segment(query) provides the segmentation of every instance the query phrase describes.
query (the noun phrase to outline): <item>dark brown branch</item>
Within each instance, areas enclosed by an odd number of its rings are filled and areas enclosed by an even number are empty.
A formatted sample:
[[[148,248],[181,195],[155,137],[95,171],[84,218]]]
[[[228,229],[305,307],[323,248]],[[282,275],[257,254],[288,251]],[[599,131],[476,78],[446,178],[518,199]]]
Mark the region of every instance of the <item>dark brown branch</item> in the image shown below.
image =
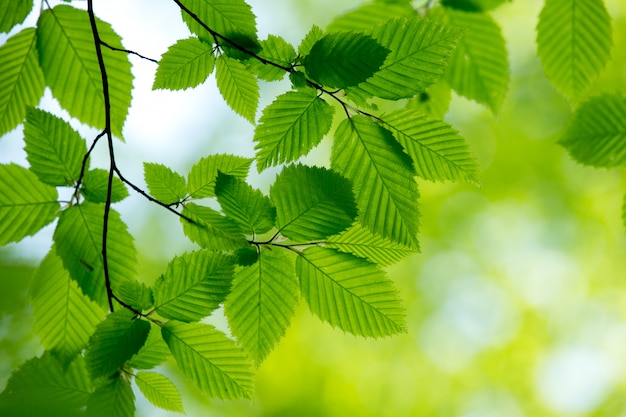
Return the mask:
[[[129,54],[137,56],[142,59],[150,61],[158,65],[159,61],[142,55],[134,51],[120,48],[114,47],[103,41],[101,41],[101,45],[104,46],[109,49],[115,51],[123,52]]]

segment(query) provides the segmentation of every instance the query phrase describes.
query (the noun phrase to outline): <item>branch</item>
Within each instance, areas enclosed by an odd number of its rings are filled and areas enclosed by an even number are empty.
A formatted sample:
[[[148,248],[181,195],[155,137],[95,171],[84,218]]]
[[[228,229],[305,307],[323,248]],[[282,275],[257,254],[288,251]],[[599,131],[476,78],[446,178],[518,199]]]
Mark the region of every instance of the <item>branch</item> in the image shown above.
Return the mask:
[[[158,65],[159,61],[142,55],[136,52],[130,50],[114,47],[105,42],[101,40],[100,42],[102,46],[104,46],[114,51],[124,52],[125,53],[135,55],[141,58],[152,62]]]

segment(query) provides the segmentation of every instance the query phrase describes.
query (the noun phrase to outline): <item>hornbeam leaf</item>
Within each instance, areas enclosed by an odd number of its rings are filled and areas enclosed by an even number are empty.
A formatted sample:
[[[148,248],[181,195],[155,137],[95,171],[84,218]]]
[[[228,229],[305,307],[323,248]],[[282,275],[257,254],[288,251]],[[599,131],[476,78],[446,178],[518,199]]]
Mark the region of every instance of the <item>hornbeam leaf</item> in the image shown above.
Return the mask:
[[[186,39],[180,40],[170,47],[162,56],[157,69],[152,89],[182,90],[195,87],[203,83],[212,72],[215,66],[215,59],[212,46],[194,37],[191,37]]]
[[[168,321],[162,329],[163,337],[183,374],[193,381],[200,389],[213,397],[225,399],[251,398],[253,393],[253,375],[249,361],[233,341],[210,325],[197,323],[190,324],[173,321]]]
[[[47,112],[29,107],[24,128],[25,150],[27,154],[27,158],[31,166],[31,171],[35,172],[42,182],[56,186],[66,186],[74,184],[79,178],[84,157],[87,152],[87,147],[84,139],[65,121]]]
[[[51,9],[46,9],[41,13],[37,26],[38,33],[37,41],[40,63],[48,86],[63,108],[83,123],[101,129],[105,126],[105,107],[101,71],[98,61],[89,17],[86,11],[63,5],[59,5]],[[102,52],[109,82],[112,131],[117,137],[122,137],[122,130],[131,102],[132,79],[131,66],[128,55],[103,47]],[[97,19],[97,26],[101,40],[113,47],[123,49],[120,36],[115,33],[109,24]]]
[[[94,203],[105,203],[107,199],[108,177],[110,173],[106,170],[100,168],[96,168],[85,172],[81,187],[81,193],[87,201]],[[128,197],[128,191],[126,187],[118,177],[113,177],[112,190],[110,198],[112,203],[118,202]]]
[[[39,65],[36,44],[36,31],[32,28],[27,28],[9,38],[4,45],[0,46],[0,137],[19,125],[25,117],[28,106],[36,106],[43,95],[45,84],[44,75]],[[11,8],[23,0],[17,1],[3,1],[0,8]],[[0,16],[0,27],[3,26],[3,20]]]
[[[150,332],[146,341],[137,354],[134,355],[128,363],[130,367],[137,369],[151,369],[165,361],[170,355],[169,350],[162,337],[160,328],[155,324],[151,323]]]
[[[626,166],[626,98],[617,94],[612,95],[606,94],[589,99],[581,105],[574,114],[573,119],[559,143],[564,146],[575,160],[584,164],[599,167],[605,167]]]
[[[33,8],[34,1],[30,0],[12,0],[10,1],[4,1],[0,3],[0,33],[4,33],[7,32],[16,25],[24,21]],[[2,72],[0,69],[0,75]],[[2,62],[1,58],[0,62]]]
[[[175,385],[165,376],[154,372],[140,372],[135,375],[135,381],[138,387],[145,397],[154,405],[166,410],[184,413],[181,397]]]
[[[170,262],[164,275],[158,279],[154,287],[154,298],[156,311],[163,317],[187,322],[196,321],[207,316],[223,302],[230,290],[234,269],[234,258],[219,253],[206,250],[201,250],[176,257]]]
[[[245,47],[255,43],[257,37],[256,32],[256,20],[251,8],[244,0],[182,0],[181,2],[204,23],[211,29]],[[214,42],[213,38],[204,27],[185,11],[181,10],[183,19],[188,26],[190,30],[201,38],[209,42]]]
[[[30,294],[32,301],[34,324],[37,334],[46,350],[52,351],[60,357],[66,365],[85,348],[97,325],[104,317],[104,313],[100,307],[86,297],[64,267],[60,259],[53,248],[44,259],[35,274],[31,287]]]
[[[149,309],[154,305],[152,289],[142,282],[131,280],[124,281],[118,288],[116,296],[122,301],[128,305],[139,311],[144,311]]]
[[[111,375],[116,372],[134,355],[139,351],[146,341],[150,328],[150,324],[147,320],[136,319],[133,312],[125,309],[121,309],[109,314],[104,321],[99,324],[90,339],[85,355],[87,366],[92,378],[96,378]]]
[[[313,25],[310,30],[305,36],[298,47],[298,55],[302,57],[303,56],[309,55],[310,52],[314,44],[321,39],[324,35],[324,31],[316,25]]]
[[[300,282],[301,292],[308,304],[311,311],[324,321],[355,335],[378,337],[399,333],[406,331],[405,316],[398,294],[392,283],[376,265],[360,258],[328,248],[312,247],[301,253],[296,261],[296,269]]]
[[[144,163],[144,178],[152,197],[164,203],[169,204],[178,202],[184,199],[187,194],[187,187],[184,177],[164,165],[153,163]]]
[[[395,111],[384,116],[385,125],[393,134],[409,155],[413,159],[415,170],[420,177],[431,181],[462,180],[478,184],[478,167],[475,159],[471,154],[465,141],[456,130],[446,123],[408,109]]]
[[[334,19],[327,27],[328,32],[346,31],[365,32],[369,32],[374,27],[380,24],[388,21],[394,18],[415,16],[415,10],[408,2],[404,3],[376,2],[378,3],[366,4],[352,11],[346,13]]]
[[[225,303],[225,314],[228,319],[230,327],[238,342],[250,356],[258,367],[284,335],[294,314],[299,298],[299,291],[293,261],[289,256],[281,251],[261,248],[257,262],[241,270],[235,277],[232,290]]]
[[[260,42],[261,50],[258,55],[265,60],[276,63],[285,68],[291,68],[297,56],[294,47],[281,37],[269,34],[267,39]],[[287,72],[286,70],[277,67],[273,65],[263,63],[259,60],[255,59],[247,61],[247,64],[256,74],[260,78],[267,81],[277,81],[282,79]]]
[[[348,228],[356,217],[357,211],[351,184],[348,180],[337,173],[325,168],[313,167],[302,165],[292,165],[284,168],[271,187],[270,196],[277,210],[277,227],[283,235],[295,240],[309,241],[322,239],[340,232]]]
[[[54,187],[41,183],[34,173],[14,163],[6,165],[0,165],[0,247],[10,242],[17,242],[27,236],[33,235],[57,217],[60,207],[57,201],[58,195]]]
[[[188,191],[191,197],[196,199],[215,196],[215,183],[218,171],[230,175],[243,179],[247,176],[252,160],[252,159],[226,154],[216,154],[203,158],[193,165],[188,175]]]
[[[259,87],[256,78],[246,69],[245,65],[238,61],[225,55],[221,55],[217,60],[216,73],[217,86],[222,96],[226,102],[233,110],[252,123],[254,123],[259,97]]]
[[[277,97],[275,101],[264,109],[254,134],[257,165],[258,171],[281,163],[293,161],[306,154],[321,141],[331,128],[334,110],[327,102],[320,98],[314,89],[309,88],[296,91],[291,91]]]
[[[483,12],[488,11],[497,7],[506,2],[510,2],[513,0],[442,0],[442,4],[443,6],[465,11],[474,12]]]
[[[352,180],[361,223],[375,233],[410,247],[418,248],[417,234],[419,225],[418,216],[418,202],[419,194],[410,159],[403,151],[390,132],[364,116],[358,115],[341,123],[336,131],[331,160],[331,167]]]
[[[129,381],[120,374],[115,376],[93,392],[89,398],[87,403],[86,414],[90,417],[135,417],[135,397]]]
[[[586,91],[591,82],[602,70],[610,58],[610,54],[612,43],[611,19],[602,0],[547,0],[539,16],[539,21],[537,27],[537,52],[541,60],[546,75],[557,88],[570,98],[576,100]]]
[[[208,207],[202,206],[192,203],[187,203],[181,213],[194,221],[192,223],[181,217],[181,222],[183,226],[183,231],[189,239],[204,248],[216,250],[232,250],[247,246],[247,241],[244,236],[241,229],[237,223],[223,216],[216,211]]]

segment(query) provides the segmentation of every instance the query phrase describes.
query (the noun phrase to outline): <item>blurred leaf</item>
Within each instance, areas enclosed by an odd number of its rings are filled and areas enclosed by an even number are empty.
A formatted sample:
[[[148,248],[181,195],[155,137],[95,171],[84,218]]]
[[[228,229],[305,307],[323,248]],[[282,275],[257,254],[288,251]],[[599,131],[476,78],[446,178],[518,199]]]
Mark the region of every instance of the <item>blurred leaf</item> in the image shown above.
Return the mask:
[[[2,291],[0,291],[0,320],[6,315],[17,314],[22,313],[30,303],[28,296],[28,289],[31,285],[32,280],[36,270],[33,266],[14,263],[10,257],[7,259],[0,255],[0,271],[2,271]]]
[[[191,10],[198,18],[214,31],[228,38],[240,40],[242,38],[256,39],[256,19],[249,4],[242,0],[182,0],[181,3]],[[181,10],[183,19],[191,31],[197,35],[202,39],[206,40],[210,43],[214,41],[205,28],[201,25],[186,12]]]
[[[190,240],[204,248],[216,250],[234,250],[247,245],[247,242],[239,225],[211,208],[197,205],[193,203],[187,203],[183,209],[182,214],[192,219],[193,223],[181,218],[184,233]]]
[[[442,0],[442,6],[448,7],[464,11],[475,12],[483,12],[488,11],[497,7],[501,5],[506,2],[512,2],[512,0]]]
[[[165,376],[154,372],[140,372],[135,375],[135,381],[139,389],[152,404],[166,410],[184,413],[181,397],[175,385]]]
[[[187,187],[184,177],[167,167],[161,164],[151,163],[144,162],[144,178],[152,197],[166,204],[176,203],[184,199],[187,194]]]
[[[407,2],[403,3],[379,3],[365,4],[336,18],[327,26],[327,32],[349,31],[362,32],[368,33],[374,27],[395,18],[415,16],[415,9]]]
[[[129,381],[118,374],[106,383],[95,390],[88,399],[86,412],[89,417],[135,417],[135,397]]]
[[[202,84],[213,71],[215,66],[215,57],[213,53],[213,47],[209,44],[201,41],[197,38],[192,37],[179,40],[166,51],[162,56],[157,68],[152,89],[184,90],[188,88],[192,88]]]
[[[188,175],[187,186],[189,194],[196,199],[215,196],[215,183],[218,171],[230,175],[243,179],[247,176],[252,160],[253,159],[226,154],[216,154],[203,158],[193,165]]]
[[[82,183],[81,192],[87,201],[94,203],[105,203],[107,199],[108,179],[109,175],[108,171],[100,168],[96,168],[85,172]],[[129,195],[127,188],[118,177],[113,177],[111,196],[111,202],[113,203],[121,201]]]
[[[449,108],[452,96],[452,92],[450,86],[442,80],[430,86],[423,92],[409,100],[404,108],[413,109],[417,111],[428,115],[436,119],[443,119]]]
[[[217,60],[216,76],[218,88],[226,103],[236,112],[252,123],[254,123],[259,97],[259,87],[255,76],[246,69],[245,65],[239,61],[224,55],[220,55]]]
[[[281,37],[270,34],[267,39],[260,42],[262,50],[257,54],[262,58],[271,62],[279,64],[287,69],[291,67],[296,58],[296,53],[293,46]],[[283,79],[286,71],[273,65],[267,64],[255,59],[246,62],[249,66],[259,78],[268,81],[277,81]]]
[[[0,33],[4,33],[8,32],[16,25],[23,22],[33,8],[33,0],[12,0],[8,1],[4,1],[0,2]],[[0,75],[2,72],[0,69]],[[0,62],[2,62],[1,58]],[[2,91],[1,87],[0,91]]]
[[[162,337],[160,327],[153,323],[151,323],[150,331],[147,340],[141,348],[131,359],[128,363],[130,367],[137,369],[151,369],[164,362],[170,355],[169,350]]]

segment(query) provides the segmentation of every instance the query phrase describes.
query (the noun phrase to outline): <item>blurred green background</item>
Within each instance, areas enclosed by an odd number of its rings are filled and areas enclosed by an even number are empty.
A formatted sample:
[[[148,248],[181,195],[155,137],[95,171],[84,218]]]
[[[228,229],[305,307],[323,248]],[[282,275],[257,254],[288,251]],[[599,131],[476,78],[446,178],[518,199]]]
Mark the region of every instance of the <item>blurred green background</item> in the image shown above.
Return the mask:
[[[625,172],[594,169],[574,163],[556,142],[571,116],[572,107],[546,80],[535,52],[534,30],[542,2],[537,0],[514,0],[491,13],[502,26],[510,56],[511,78],[507,98],[498,116],[483,107],[454,95],[446,118],[468,141],[482,168],[482,185],[421,183],[421,253],[387,269],[390,277],[397,283],[408,312],[408,334],[377,340],[355,338],[320,322],[302,305],[286,337],[258,371],[255,401],[225,402],[208,399],[175,373],[173,362],[163,367],[181,389],[187,416],[408,416],[471,417],[626,416],[626,236],[620,213],[626,182]],[[218,151],[253,156],[252,127],[229,110],[218,96],[213,78],[195,90],[180,93],[150,92],[155,65],[133,58],[136,91],[125,133],[127,143],[118,145],[121,169],[134,181],[142,183],[142,161],[164,163],[184,174],[198,158]],[[37,236],[0,250],[0,390],[16,366],[42,350],[32,332],[27,290],[34,267],[50,246],[51,226]],[[176,6],[144,0],[129,3],[118,0],[96,5],[96,12],[124,37],[126,47],[156,58],[175,40],[187,36],[182,22],[171,22]],[[183,237],[178,221],[135,195],[118,206],[138,242],[141,278],[150,284],[164,269],[169,258],[193,247]],[[251,0],[261,34],[276,33],[297,44],[313,23],[323,27],[336,16],[361,4],[355,0]],[[621,0],[604,0],[613,19],[614,36],[613,59],[589,92],[626,92],[626,4]],[[20,130],[0,140],[0,162],[24,161]],[[276,169],[257,174],[253,168],[251,182],[266,191]],[[262,107],[289,86],[263,84]],[[174,416],[139,400],[138,416]],[[307,160],[324,164],[329,144],[327,139]],[[218,314],[207,320],[225,329],[225,320]],[[56,108],[48,92],[42,105]],[[81,128],[87,139],[95,132]]]

